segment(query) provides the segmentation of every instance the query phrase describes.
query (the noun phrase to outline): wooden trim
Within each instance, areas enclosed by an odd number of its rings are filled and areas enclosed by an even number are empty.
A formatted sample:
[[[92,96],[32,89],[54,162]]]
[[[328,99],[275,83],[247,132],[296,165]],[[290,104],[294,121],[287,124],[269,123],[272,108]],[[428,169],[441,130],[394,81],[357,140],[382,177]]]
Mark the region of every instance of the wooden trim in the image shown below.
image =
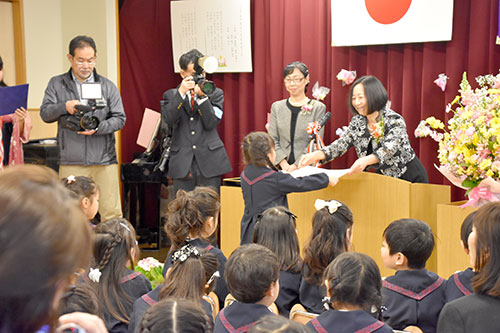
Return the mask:
[[[24,19],[23,4],[23,0],[12,0],[13,19],[14,29],[14,44],[15,50],[16,72],[16,84],[22,84],[27,83],[26,65],[25,46]]]
[[[116,61],[117,67],[117,88],[121,93],[121,88],[120,53],[120,45],[119,22],[119,0],[115,0],[115,11],[116,33],[116,39],[117,57]],[[122,132],[120,129],[117,136],[117,147],[118,145],[117,154],[117,159],[119,164],[123,163],[122,162]]]

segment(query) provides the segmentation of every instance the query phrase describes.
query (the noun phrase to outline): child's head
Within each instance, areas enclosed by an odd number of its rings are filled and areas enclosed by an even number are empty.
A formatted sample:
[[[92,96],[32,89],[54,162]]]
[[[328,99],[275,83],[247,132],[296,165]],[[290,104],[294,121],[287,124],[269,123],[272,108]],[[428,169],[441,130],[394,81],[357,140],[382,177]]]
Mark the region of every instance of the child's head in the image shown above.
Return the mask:
[[[109,220],[98,225],[95,230],[94,252],[94,262],[89,275],[90,279],[97,283],[98,294],[99,298],[106,308],[115,319],[128,323],[129,316],[125,309],[124,303],[132,303],[133,301],[123,290],[120,283],[126,269],[129,264],[133,270],[136,261],[139,255],[139,250],[136,240],[136,234],[134,228],[126,219],[120,218]],[[111,299],[115,299],[117,294],[117,306],[112,304]],[[96,269],[101,274],[99,278],[96,277]]]
[[[300,323],[286,318],[282,316],[279,316],[272,314],[265,316],[258,320],[254,326],[247,333],[256,333],[263,332],[270,333],[268,332],[277,333],[310,333],[311,331],[304,325]]]
[[[335,200],[325,201],[317,199],[315,205],[317,210],[313,217],[313,229],[308,241],[304,249],[304,256],[303,277],[311,284],[319,285],[323,284],[322,277],[324,270],[338,255],[349,250],[351,246],[352,240],[353,216],[351,210],[343,203]]]
[[[431,255],[434,247],[434,236],[429,225],[422,221],[414,219],[401,219],[393,222],[384,230],[383,235],[384,239],[381,251],[382,259],[386,267],[397,270],[402,269],[421,269],[425,268],[426,262]]]
[[[85,283],[80,283],[68,286],[66,291],[61,298],[60,303],[60,315],[76,312],[81,312],[88,313],[100,316],[100,307],[95,288],[91,284]]]
[[[172,265],[166,273],[165,284],[160,293],[160,299],[172,298],[179,299],[187,299],[200,304],[202,298],[206,290],[206,285],[213,273],[208,276],[205,269],[213,270],[214,260],[217,261],[215,255],[199,249],[189,244],[187,244],[173,253],[172,258]]]
[[[86,218],[79,207],[77,201],[70,197],[67,190],[60,183],[59,178],[54,171],[46,167],[31,165],[19,165],[6,168],[0,175],[0,328],[0,332],[36,332],[43,324],[55,324],[58,316],[57,312],[59,299],[77,270],[81,267],[85,267],[89,264],[92,235]]]
[[[473,229],[469,237],[470,256],[474,261],[474,270],[477,272],[472,281],[474,291],[478,294],[492,296],[496,298],[500,298],[500,202],[489,203],[481,207],[474,218],[474,224]]]
[[[267,133],[263,132],[252,132],[245,136],[242,142],[241,147],[243,155],[243,161],[245,165],[251,165],[274,168],[275,152],[275,146],[274,141],[271,136]]]
[[[274,302],[278,295],[279,289],[279,285],[278,281],[280,269],[276,255],[272,251],[261,245],[255,244],[248,244],[239,247],[231,254],[226,264],[225,273],[226,283],[231,294],[238,301],[244,303],[262,303],[268,306]]]
[[[180,190],[177,192],[176,199],[169,203],[167,215],[167,221],[165,225],[165,230],[173,245],[175,250],[183,246],[188,238],[197,238],[208,239],[215,231],[217,227],[220,204],[218,193],[213,189],[209,187],[196,187],[193,191],[187,192]]]
[[[195,332],[204,333],[208,333],[212,332],[212,325],[210,319],[198,305],[191,301],[182,299],[167,299],[159,302],[150,307],[145,313],[140,324],[139,333],[190,333]]]
[[[70,190],[72,194],[76,199],[80,201],[81,207],[88,219],[93,219],[97,213],[99,206],[99,191],[97,186],[95,182],[90,178],[82,176],[68,176],[67,178],[63,178],[62,181],[63,185]]]
[[[467,216],[462,223],[460,233],[461,239],[461,243],[462,247],[467,255],[469,255],[470,250],[468,244],[468,240],[469,236],[472,231],[474,219],[478,211],[474,211]]]
[[[266,209],[258,219],[255,226],[253,234],[253,243],[259,244],[264,246],[271,250],[277,257],[280,265],[280,269],[295,272],[299,272],[301,268],[300,248],[296,228],[296,216],[283,206]]]
[[[381,292],[382,282],[380,272],[377,265],[374,260],[365,254],[353,252],[346,252],[339,255],[333,262],[329,264],[325,272],[325,283],[327,287],[327,293],[334,308],[340,308],[347,305],[351,308],[356,308],[363,309],[370,312],[373,307],[379,310],[381,303]]]

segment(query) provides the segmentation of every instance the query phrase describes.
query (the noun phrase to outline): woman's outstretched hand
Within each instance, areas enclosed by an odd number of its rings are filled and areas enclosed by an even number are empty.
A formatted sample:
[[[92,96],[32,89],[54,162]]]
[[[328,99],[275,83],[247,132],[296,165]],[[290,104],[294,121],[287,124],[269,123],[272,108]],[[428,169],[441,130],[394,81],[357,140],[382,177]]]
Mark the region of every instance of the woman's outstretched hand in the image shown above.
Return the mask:
[[[306,154],[302,156],[299,162],[299,168],[310,165],[322,160],[326,159],[326,157],[323,151],[319,150],[314,152]]]

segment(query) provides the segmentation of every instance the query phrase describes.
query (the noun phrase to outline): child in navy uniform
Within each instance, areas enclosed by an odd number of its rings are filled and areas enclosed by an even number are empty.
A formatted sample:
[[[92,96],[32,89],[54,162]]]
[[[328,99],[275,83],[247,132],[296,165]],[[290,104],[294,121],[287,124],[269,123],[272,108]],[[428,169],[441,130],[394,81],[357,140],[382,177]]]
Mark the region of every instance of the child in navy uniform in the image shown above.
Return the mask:
[[[116,218],[99,224],[95,229],[94,250],[94,264],[87,277],[97,285],[98,296],[103,313],[104,321],[109,332],[127,332],[131,312],[134,301],[151,290],[151,285],[148,279],[140,273],[132,270],[140,253],[136,241],[136,235],[133,227],[126,219]],[[129,264],[132,269],[126,268]]]
[[[175,251],[171,257],[173,262],[166,274],[165,283],[158,286],[153,290],[137,299],[134,303],[128,333],[139,332],[139,325],[146,311],[152,306],[163,300],[167,299],[190,300],[206,313],[210,320],[213,324],[212,316],[213,310],[210,304],[202,297],[212,291],[215,281],[215,276],[218,266],[218,261],[214,254],[199,249],[189,244],[187,244],[180,249]]]
[[[382,261],[386,267],[396,270],[396,274],[388,277],[384,280],[382,293],[383,301],[382,315],[385,323],[397,330],[402,330],[409,326],[417,326],[424,332],[435,332],[439,314],[445,303],[445,280],[434,273],[426,270],[425,265],[434,248],[434,237],[430,227],[424,222],[414,219],[401,219],[393,222],[386,228],[383,234],[384,239],[381,251]]]
[[[324,286],[323,274],[326,268],[337,256],[346,251],[349,251],[352,241],[353,215],[349,208],[344,204],[336,200],[324,201],[319,199],[314,203],[317,210],[313,217],[313,229],[309,239],[304,249],[304,261],[302,271],[302,279],[299,292],[300,296],[300,302],[308,312],[317,313],[322,313],[325,309],[323,301],[326,296],[326,290]]]
[[[393,332],[392,328],[373,317],[370,313],[377,312],[381,304],[381,292],[382,282],[379,270],[374,260],[365,254],[350,252],[346,252],[339,255],[327,268],[325,272],[325,283],[330,301],[333,308],[323,313],[305,325],[317,332],[334,332],[338,333],[367,332],[388,333]]]
[[[234,332],[245,333],[262,317],[271,314],[271,312],[268,307],[273,304],[277,297],[279,292],[279,264],[276,255],[264,246],[256,244],[248,244],[238,248],[232,253],[227,262],[225,275],[227,285],[231,294],[237,300],[219,312],[215,322],[214,333]]]
[[[275,302],[278,309],[279,314],[288,318],[291,307],[299,302],[299,291],[301,280],[301,272],[302,262],[296,228],[296,216],[281,205],[277,207],[269,208],[257,219],[253,235],[253,243],[259,244],[264,246],[271,250],[277,256],[280,267],[279,283],[280,287],[279,295]]]
[[[219,304],[223,305],[228,292],[226,284],[224,280],[224,272],[227,259],[220,249],[214,246],[210,242],[210,238],[217,230],[220,205],[219,195],[215,190],[209,187],[196,187],[193,191],[187,192],[180,190],[177,192],[176,199],[169,203],[167,215],[167,221],[165,225],[165,231],[172,243],[172,247],[168,256],[167,256],[163,270],[163,276],[172,264],[171,252],[179,249],[184,245],[189,244],[202,250],[205,250],[215,255],[218,261],[220,276],[216,284],[215,291],[219,299]]]
[[[466,270],[457,272],[451,275],[447,281],[445,285],[445,292],[446,302],[449,302],[453,300],[469,294],[473,293],[472,281],[471,280],[475,274],[472,268],[468,267]],[[470,252],[468,244],[468,240],[469,236],[472,231],[473,221],[477,211],[474,211],[465,218],[462,224],[461,229],[461,244],[464,251],[468,256]],[[474,262],[471,260],[471,266],[474,266]]]
[[[293,192],[304,192],[321,189],[327,187],[329,183],[333,186],[338,182],[338,178],[334,177],[328,177],[325,173],[321,173],[308,176],[295,178],[289,174],[277,171],[274,166],[275,153],[273,140],[269,134],[262,132],[253,132],[244,137],[241,147],[242,148],[243,160],[246,166],[241,175],[241,187],[245,204],[244,215],[241,222],[240,244],[246,244],[251,242],[254,228],[257,216],[262,213],[265,209],[277,206],[284,206],[288,209],[287,194]]]

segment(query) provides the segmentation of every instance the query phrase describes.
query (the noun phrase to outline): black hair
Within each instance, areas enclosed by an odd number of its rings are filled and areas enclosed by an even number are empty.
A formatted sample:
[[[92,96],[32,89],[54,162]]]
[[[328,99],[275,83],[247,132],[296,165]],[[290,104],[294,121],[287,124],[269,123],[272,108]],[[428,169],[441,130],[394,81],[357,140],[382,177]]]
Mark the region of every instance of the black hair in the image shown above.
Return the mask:
[[[102,274],[97,285],[98,295],[103,311],[107,310],[112,317],[128,324],[130,317],[126,309],[131,306],[135,300],[131,298],[121,284],[121,280],[126,273],[127,264],[130,263],[132,271],[139,253],[139,249],[136,242],[136,234],[132,225],[125,218],[117,218],[103,222],[98,225],[95,230],[94,247],[93,251],[94,257],[94,267],[98,269]],[[132,257],[131,249],[134,249],[135,257]]]
[[[271,315],[266,315],[260,318],[250,330],[248,330],[248,333],[256,333],[263,332],[270,333],[268,332],[279,333],[281,332],[286,333],[308,333],[312,331],[304,325],[298,322],[291,320],[279,315],[269,314]]]
[[[416,219],[400,219],[395,221],[394,221],[384,230],[383,235],[388,246],[391,255],[401,252],[408,259],[408,267],[414,269],[421,269],[425,268],[426,262],[431,255],[435,245],[434,236],[430,227],[427,223]]]
[[[245,303],[255,303],[264,298],[271,285],[278,281],[280,269],[276,255],[270,250],[262,245],[254,244],[246,244],[233,251],[226,264],[225,273],[226,284],[233,297],[240,302]]]
[[[363,76],[355,81],[352,85],[350,89],[349,98],[347,102],[349,110],[355,115],[359,114],[358,113],[352,103],[353,91],[358,84],[362,84],[364,88],[364,92],[367,104],[368,109],[367,113],[370,114],[376,111],[379,111],[385,108],[388,100],[388,96],[387,92],[385,88],[382,84],[376,77],[372,76]]]
[[[243,140],[241,146],[243,157],[243,162],[247,165],[251,165],[268,167],[276,171],[276,168],[273,163],[269,160],[268,154],[273,150],[275,146],[274,141],[268,133],[264,132],[252,132],[247,134]]]
[[[478,211],[474,211],[467,216],[462,223],[460,231],[460,236],[466,250],[469,250],[468,242],[468,238],[471,232],[472,232],[472,228],[474,223],[474,219]]]
[[[328,292],[330,296],[330,300],[333,305],[337,304],[359,306],[370,313],[373,307],[380,309],[382,299],[381,290],[382,284],[381,275],[378,266],[372,258],[365,254],[353,252],[346,252],[339,255],[326,269],[324,277],[328,284]]]
[[[211,320],[198,305],[191,301],[182,299],[166,299],[159,302],[150,307],[145,313],[141,321],[139,328],[139,333],[190,333],[194,332],[203,333],[208,333],[212,332],[212,324]]]
[[[474,268],[477,273],[472,279],[472,283],[475,293],[482,295],[486,295],[494,297],[499,300],[500,296],[500,202],[487,203],[479,209],[477,214],[474,218],[474,226],[476,237],[476,255]]]
[[[299,243],[296,230],[296,216],[285,207],[281,206],[266,209],[256,222],[253,234],[253,243],[259,244],[268,248],[277,256],[281,270],[289,271],[295,273],[300,272],[302,264]]]
[[[100,305],[97,296],[97,292],[95,288],[90,284],[86,283],[79,283],[77,284],[68,286],[66,291],[61,298],[59,305],[60,315],[75,312],[81,312],[93,314],[101,317]]]
[[[220,207],[220,199],[218,193],[213,188],[207,187],[196,187],[193,191],[187,192],[180,190],[176,193],[176,198],[168,204],[168,211],[166,215],[167,220],[164,227],[165,231],[172,243],[174,251],[180,248],[186,243],[186,239],[189,238],[190,233],[197,235],[202,238],[201,232],[208,218],[212,217],[217,220]]]
[[[283,71],[283,77],[284,79],[294,71],[294,69],[298,69],[304,76],[306,79],[309,74],[309,72],[307,66],[303,63],[298,61],[294,61],[286,66]],[[307,89],[309,84],[308,82],[305,86],[304,92],[307,92]]]
[[[181,55],[179,59],[179,64],[181,69],[183,70],[187,70],[188,66],[192,63],[194,64],[194,68],[197,73],[199,72],[201,73],[200,67],[198,63],[198,59],[202,57],[203,57],[203,55],[200,51],[196,49],[193,49]]]
[[[2,80],[0,80],[0,87],[7,87],[7,85],[4,81],[2,76]],[[0,55],[0,71],[4,70],[3,69],[3,61]]]
[[[353,215],[350,209],[344,203],[337,202],[341,204],[333,214],[330,213],[327,207],[322,208],[315,213],[313,217],[313,229],[308,241],[304,249],[304,262],[302,272],[304,279],[311,284],[318,285],[318,286],[323,284],[322,278],[325,268],[339,255],[344,252],[348,251],[347,232],[353,225]]]
[[[92,37],[86,36],[80,35],[82,36],[77,36],[72,39],[69,44],[69,54],[72,56],[76,55],[75,54],[75,49],[80,48],[91,47],[94,51],[96,55],[97,51],[95,42]]]
[[[96,194],[98,189],[97,185],[93,179],[83,176],[75,176],[69,177],[61,179],[63,185],[70,190],[72,195],[77,199],[81,201],[84,198],[92,199],[92,197]]]

